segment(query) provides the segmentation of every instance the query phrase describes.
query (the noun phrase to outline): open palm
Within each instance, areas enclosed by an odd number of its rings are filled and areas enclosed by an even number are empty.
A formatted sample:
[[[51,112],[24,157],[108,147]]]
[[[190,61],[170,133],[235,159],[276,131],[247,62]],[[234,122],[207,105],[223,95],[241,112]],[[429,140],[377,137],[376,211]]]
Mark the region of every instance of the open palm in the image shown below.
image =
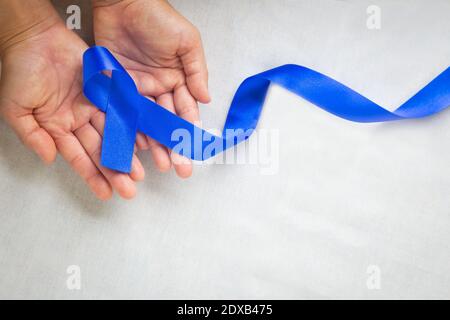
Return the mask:
[[[206,103],[210,100],[207,87],[207,71],[200,36],[196,28],[171,7],[167,2],[162,0],[150,1],[137,0],[133,1],[124,0],[111,5],[99,6],[94,6],[94,30],[96,44],[107,47],[116,57],[132,76],[141,94],[155,100],[159,104],[190,122],[198,122],[199,116],[197,101]],[[156,166],[162,171],[167,171],[173,163],[178,175],[186,178],[192,174],[192,163],[174,153],[170,155],[169,151],[163,146],[151,139],[142,140],[142,135],[138,140],[138,146],[142,148],[150,148]]]
[[[2,76],[0,84],[0,113],[17,133],[23,142],[32,149],[48,164],[54,160],[58,151],[73,168],[87,183],[95,194],[101,199],[109,199],[114,188],[123,198],[132,198],[136,192],[135,181],[143,179],[144,173],[142,166],[136,156],[133,162],[133,169],[130,175],[117,173],[100,166],[101,135],[104,123],[104,114],[88,103],[83,96],[82,89],[81,69],[82,65],[81,57],[87,45],[72,32],[66,29],[63,23],[59,22],[44,32],[29,38],[7,49],[2,58]]]

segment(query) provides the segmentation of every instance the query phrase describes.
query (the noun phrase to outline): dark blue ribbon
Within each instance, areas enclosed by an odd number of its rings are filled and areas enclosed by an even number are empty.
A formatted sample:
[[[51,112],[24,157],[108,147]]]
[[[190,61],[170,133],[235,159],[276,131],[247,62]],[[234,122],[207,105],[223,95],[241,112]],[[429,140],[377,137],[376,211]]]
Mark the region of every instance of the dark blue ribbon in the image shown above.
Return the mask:
[[[215,136],[182,119],[154,102],[139,94],[133,81],[127,72],[106,48],[97,46],[88,49],[83,56],[83,93],[98,108],[106,113],[101,160],[102,166],[122,172],[130,172],[135,140],[137,131],[144,133],[174,151],[195,160],[205,160],[248,138],[257,125],[267,92],[272,82],[300,96],[328,112],[345,119],[357,122],[380,122],[425,117],[441,111],[450,105],[450,68],[447,69],[410,99],[392,113],[344,85],[324,75],[305,67],[291,64],[278,67],[247,78],[239,87],[234,97],[226,119],[222,136]],[[111,71],[111,77],[104,74],[105,70]]]

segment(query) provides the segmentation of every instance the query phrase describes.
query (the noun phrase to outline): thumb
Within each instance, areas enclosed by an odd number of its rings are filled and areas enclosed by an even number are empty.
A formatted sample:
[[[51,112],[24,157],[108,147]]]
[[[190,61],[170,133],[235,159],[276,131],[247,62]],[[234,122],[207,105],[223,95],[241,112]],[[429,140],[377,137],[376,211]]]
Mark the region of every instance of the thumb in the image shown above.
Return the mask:
[[[188,47],[188,49],[183,51],[180,56],[186,78],[187,85],[190,92],[195,99],[202,103],[209,103],[211,99],[208,90],[208,74],[204,52],[198,31],[196,35],[192,46]]]
[[[39,126],[34,117],[32,111],[23,109],[23,108],[15,106],[6,106],[5,100],[0,98],[0,110],[5,120],[14,130],[24,144],[35,152],[46,164],[50,164],[55,160],[57,152],[56,146],[52,138],[45,129]]]

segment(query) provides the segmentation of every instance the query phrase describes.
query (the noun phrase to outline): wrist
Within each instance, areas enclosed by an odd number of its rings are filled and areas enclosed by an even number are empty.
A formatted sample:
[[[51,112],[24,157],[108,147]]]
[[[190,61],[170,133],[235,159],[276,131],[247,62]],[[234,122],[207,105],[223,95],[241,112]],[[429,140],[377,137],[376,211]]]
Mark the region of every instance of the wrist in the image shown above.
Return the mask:
[[[13,0],[5,0],[0,5],[0,57],[10,47],[25,40],[44,32],[56,24],[61,22],[60,18],[48,0],[23,0],[19,1]]]

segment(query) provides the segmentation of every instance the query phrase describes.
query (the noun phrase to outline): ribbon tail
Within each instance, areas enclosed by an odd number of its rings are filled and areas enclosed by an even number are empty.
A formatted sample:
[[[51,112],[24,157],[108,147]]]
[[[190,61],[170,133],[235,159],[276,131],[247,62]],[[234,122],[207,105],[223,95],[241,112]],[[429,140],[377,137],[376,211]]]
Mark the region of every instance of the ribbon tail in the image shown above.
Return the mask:
[[[134,152],[134,148],[137,130],[137,117],[128,117],[126,122],[117,110],[113,108],[109,108],[106,114],[101,157],[101,164],[110,169],[125,173],[129,173],[131,170],[131,165]]]
[[[131,170],[132,159],[134,154],[134,147],[136,138],[139,113],[138,105],[139,103],[138,95],[133,83],[127,76],[122,73],[117,71],[112,71],[111,87],[108,104],[106,111],[106,115],[104,132],[102,150],[102,165],[111,169],[129,174]]]

